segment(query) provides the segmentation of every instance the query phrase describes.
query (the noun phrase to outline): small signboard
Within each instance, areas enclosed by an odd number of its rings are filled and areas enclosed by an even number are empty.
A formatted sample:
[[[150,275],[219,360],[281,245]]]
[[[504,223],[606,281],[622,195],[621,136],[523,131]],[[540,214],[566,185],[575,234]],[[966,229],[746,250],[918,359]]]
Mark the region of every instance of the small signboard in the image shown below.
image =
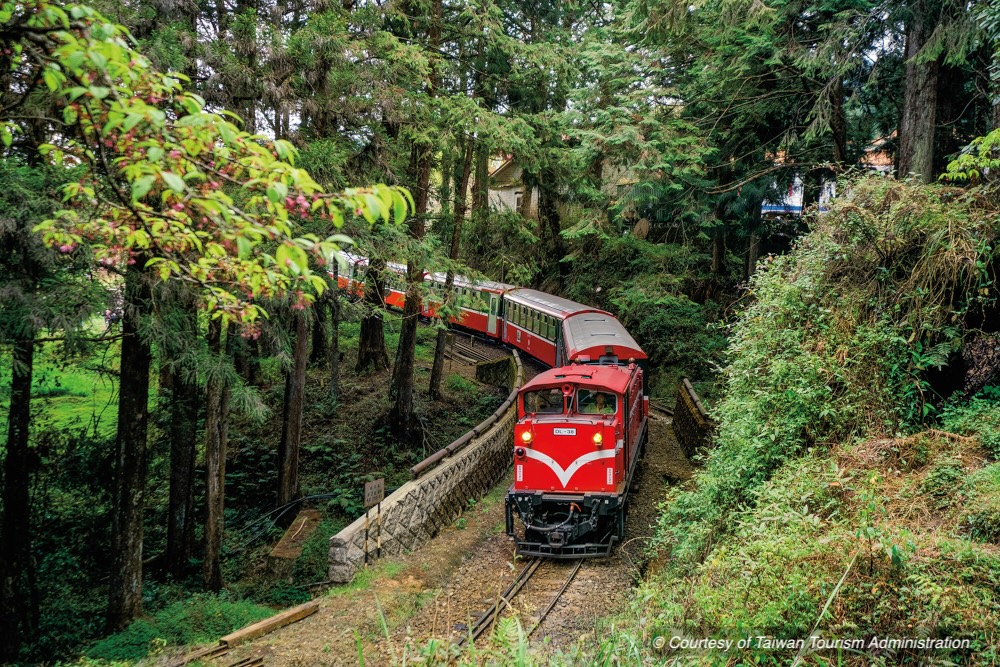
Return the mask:
[[[378,504],[384,499],[384,478],[366,482],[364,489],[364,506],[366,509]]]

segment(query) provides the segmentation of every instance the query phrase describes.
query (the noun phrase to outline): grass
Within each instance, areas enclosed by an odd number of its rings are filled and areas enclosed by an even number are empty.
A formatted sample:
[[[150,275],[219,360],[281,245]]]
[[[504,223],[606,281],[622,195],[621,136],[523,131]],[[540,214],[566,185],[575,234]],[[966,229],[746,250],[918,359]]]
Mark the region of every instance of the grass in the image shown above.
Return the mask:
[[[103,639],[86,652],[87,658],[110,661],[135,661],[160,652],[168,646],[183,646],[217,641],[220,637],[249,624],[272,616],[275,612],[270,608],[243,601],[228,600],[225,595],[193,595],[190,599],[173,603],[151,617],[135,621],[124,630]]]
[[[97,368],[105,364],[111,372],[117,371],[119,353],[117,344],[110,345],[105,352],[70,359],[65,355],[60,344],[48,342],[37,347],[33,372],[32,395],[33,421],[36,414],[53,427],[60,429],[82,427],[95,430],[100,436],[114,433],[117,419],[117,379]],[[0,366],[0,427],[5,433],[9,408],[12,368],[6,364]]]
[[[397,576],[405,569],[405,565],[400,561],[392,559],[384,559],[372,565],[364,567],[357,572],[350,582],[330,589],[327,594],[332,597],[352,596],[370,590],[376,582],[385,579],[391,579]]]

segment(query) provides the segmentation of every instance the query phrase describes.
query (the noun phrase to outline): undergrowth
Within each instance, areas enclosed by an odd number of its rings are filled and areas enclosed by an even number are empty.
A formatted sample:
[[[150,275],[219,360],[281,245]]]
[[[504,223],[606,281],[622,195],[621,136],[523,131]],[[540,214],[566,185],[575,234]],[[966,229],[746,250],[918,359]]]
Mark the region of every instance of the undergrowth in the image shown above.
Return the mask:
[[[264,619],[275,613],[270,608],[244,601],[229,600],[225,595],[193,595],[189,600],[174,602],[150,617],[135,621],[124,630],[97,643],[85,653],[88,658],[109,661],[135,661],[163,651],[167,646],[182,646],[216,641],[222,636],[251,623]]]
[[[664,504],[655,540],[660,570],[642,587],[636,607],[638,623],[610,643],[639,642],[643,659],[676,659],[678,664],[790,664],[796,657],[810,664],[994,664],[1000,657],[996,627],[1000,624],[1000,553],[996,527],[1000,514],[996,457],[1000,442],[1000,405],[997,390],[988,388],[972,399],[938,396],[931,371],[946,369],[997,299],[994,278],[996,215],[973,192],[870,178],[855,182],[787,256],[767,259],[751,284],[752,300],[732,326],[723,395],[713,412],[718,424],[714,445],[692,487],[672,492]],[[655,651],[655,637],[804,639],[814,636],[869,640],[873,637],[968,639],[969,650],[863,649],[774,649],[752,644],[747,650]]]

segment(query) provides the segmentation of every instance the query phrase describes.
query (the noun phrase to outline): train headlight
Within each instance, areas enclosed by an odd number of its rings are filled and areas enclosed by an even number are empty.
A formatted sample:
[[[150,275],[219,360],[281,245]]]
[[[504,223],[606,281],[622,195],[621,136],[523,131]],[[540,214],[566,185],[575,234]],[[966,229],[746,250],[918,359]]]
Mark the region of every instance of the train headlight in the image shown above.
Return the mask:
[[[524,431],[521,435],[521,439],[523,443],[527,444],[531,442],[533,437],[531,431]]]
[[[602,445],[603,441],[603,435],[599,432],[594,434],[593,439],[594,444],[599,447]]]

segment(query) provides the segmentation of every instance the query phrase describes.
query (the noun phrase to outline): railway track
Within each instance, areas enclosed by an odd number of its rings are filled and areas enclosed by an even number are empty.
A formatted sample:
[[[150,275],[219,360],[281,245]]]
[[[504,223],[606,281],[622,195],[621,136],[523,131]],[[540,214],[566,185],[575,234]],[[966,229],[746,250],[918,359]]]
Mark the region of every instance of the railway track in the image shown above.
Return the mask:
[[[528,561],[512,582],[483,613],[479,615],[468,629],[468,633],[457,642],[458,646],[464,646],[474,642],[483,634],[507,611],[513,611],[512,603],[515,597],[525,589],[543,563],[547,565],[548,582],[543,581],[536,596],[540,595],[547,600],[525,635],[530,637],[541,625],[570,585],[583,564],[583,559],[568,562],[562,561],[544,561],[538,557]]]
[[[456,336],[446,347],[446,355],[456,360],[473,365],[480,362],[493,360],[510,353],[503,350],[481,344],[477,346],[474,339],[466,340],[460,339]]]
[[[653,401],[649,402],[650,411],[660,416],[665,417],[673,417],[674,412],[672,408],[670,408],[663,404]]]

